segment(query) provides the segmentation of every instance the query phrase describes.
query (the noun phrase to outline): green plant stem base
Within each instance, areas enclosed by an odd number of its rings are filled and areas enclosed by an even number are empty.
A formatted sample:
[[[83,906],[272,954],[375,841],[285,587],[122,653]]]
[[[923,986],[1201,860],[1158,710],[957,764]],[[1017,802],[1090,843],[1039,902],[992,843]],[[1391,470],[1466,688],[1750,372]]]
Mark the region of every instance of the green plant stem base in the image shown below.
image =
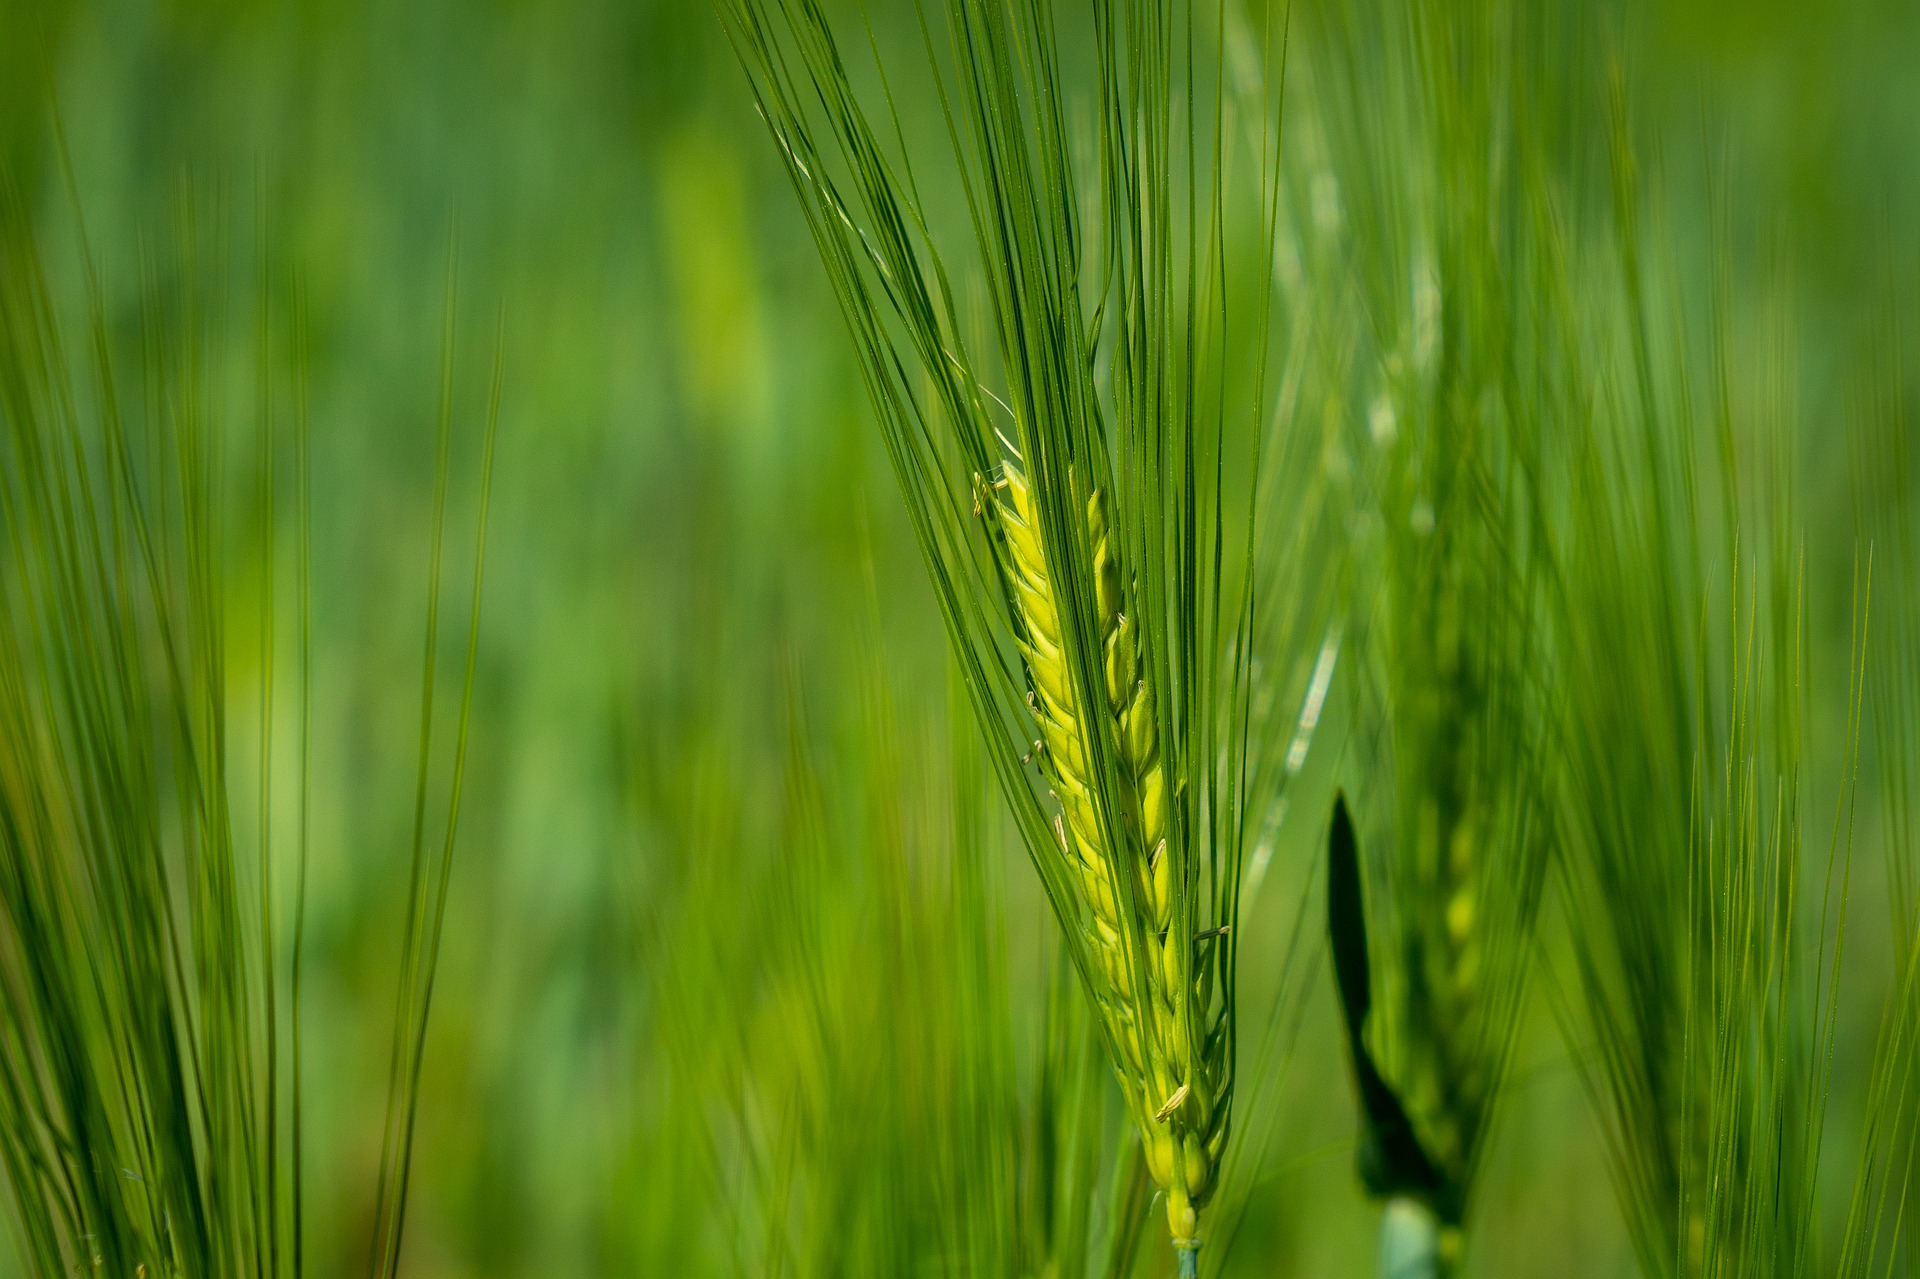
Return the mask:
[[[1378,1274],[1381,1279],[1441,1279],[1440,1223],[1436,1214],[1424,1204],[1411,1198],[1395,1197],[1387,1201],[1382,1219],[1378,1251]]]
[[[1199,1247],[1176,1247],[1179,1279],[1198,1279],[1199,1271]]]

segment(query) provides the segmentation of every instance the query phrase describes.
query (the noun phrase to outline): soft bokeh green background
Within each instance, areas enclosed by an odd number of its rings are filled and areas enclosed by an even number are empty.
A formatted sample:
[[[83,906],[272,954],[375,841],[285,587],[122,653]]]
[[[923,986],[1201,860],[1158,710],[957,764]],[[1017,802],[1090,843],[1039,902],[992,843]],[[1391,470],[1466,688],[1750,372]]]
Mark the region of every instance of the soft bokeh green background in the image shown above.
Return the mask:
[[[412,1276],[662,1274],[663,1236],[706,1228],[699,1202],[737,1190],[698,1134],[728,1128],[726,1065],[709,1095],[684,1085],[703,1060],[738,1061],[795,976],[781,929],[790,738],[799,731],[832,767],[819,785],[848,827],[886,819],[869,790],[892,785],[871,699],[883,671],[908,756],[940,775],[947,741],[944,642],[823,274],[716,18],[701,0],[317,0],[279,5],[250,0],[0,0],[0,146],[45,226],[73,226],[40,94],[50,75],[86,227],[117,320],[131,326],[145,258],[165,258],[191,208],[209,289],[228,298],[233,362],[250,361],[261,229],[282,317],[298,274],[312,331],[319,653],[309,1039],[314,1273],[348,1273],[365,1245],[405,865],[439,359],[450,256],[457,244],[455,527],[469,528],[495,320],[505,356],[504,403],[470,783],[427,1063],[406,1272]],[[1829,438],[1880,289],[1911,280],[1920,195],[1920,7],[1891,0],[1824,5],[1690,1],[1620,11],[1616,55],[1656,171],[1674,188],[1682,241],[1708,223],[1698,156],[1720,157],[1727,223],[1789,282],[1807,413],[1805,510],[1822,581],[1846,580],[1854,519]],[[1536,1013],[1486,1187],[1483,1274],[1621,1274],[1632,1267],[1592,1122],[1549,1019]],[[1230,1273],[1368,1274],[1372,1217],[1351,1178],[1352,1114],[1325,972],[1314,979],[1271,1148]],[[1281,936],[1292,918],[1341,743],[1331,722],[1250,927]],[[858,855],[826,853],[815,873],[853,952],[885,933],[886,893]],[[1038,937],[1045,923],[1008,847],[1012,934]],[[1836,1067],[1838,1127],[1865,1045],[1850,1027]],[[882,39],[903,49],[908,4],[872,1]],[[1844,635],[1846,592],[1823,590],[1819,634]],[[449,550],[454,582],[472,550],[464,533]],[[675,1008],[674,988],[709,997]]]

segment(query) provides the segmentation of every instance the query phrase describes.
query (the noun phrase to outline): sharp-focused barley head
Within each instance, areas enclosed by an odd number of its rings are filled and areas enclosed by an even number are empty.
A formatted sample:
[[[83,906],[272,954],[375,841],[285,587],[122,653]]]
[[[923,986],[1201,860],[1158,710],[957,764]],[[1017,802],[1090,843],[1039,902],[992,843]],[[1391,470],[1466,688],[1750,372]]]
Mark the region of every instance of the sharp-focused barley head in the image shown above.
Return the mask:
[[[1273,334],[1266,301],[1229,316],[1220,279],[1241,231],[1274,244],[1278,130],[1264,135],[1258,162],[1231,182],[1222,84],[1175,55],[1198,52],[1216,26],[1191,0],[1127,0],[1085,8],[943,0],[952,43],[929,66],[950,98],[951,187],[934,187],[919,150],[863,107],[827,18],[810,0],[726,0],[723,11],[838,294],[988,753],[1097,1020],[1167,1209],[1183,1276],[1197,1273],[1200,1211],[1219,1191],[1234,1092],[1236,920],[1253,790],[1265,786],[1247,728],[1265,613],[1249,563],[1260,547],[1259,460],[1268,420],[1264,374]],[[973,236],[949,234],[933,189],[963,196]],[[1087,137],[1065,127],[1088,100],[1101,124]],[[984,306],[962,305],[977,281]],[[1275,94],[1248,106],[1278,112]]]
[[[1047,775],[1059,804],[1059,850],[1080,893],[1086,941],[1097,962],[1095,1001],[1115,1052],[1115,1066],[1141,1134],[1154,1180],[1166,1192],[1170,1227],[1177,1244],[1191,1244],[1197,1232],[1197,1215],[1212,1193],[1227,1126],[1223,1106],[1225,1034],[1208,1033],[1213,965],[1195,962],[1200,943],[1175,931],[1173,865],[1168,846],[1168,786],[1160,755],[1154,691],[1144,672],[1138,627],[1128,618],[1128,587],[1108,521],[1105,493],[1095,490],[1086,506],[1085,523],[1094,569],[1095,624],[1106,703],[1097,713],[1110,723],[1119,771],[1118,819],[1102,825],[1090,763],[1096,752],[1089,735],[1107,730],[1082,710],[1076,693],[1032,488],[1016,464],[1007,463],[996,508],[1017,615],[1015,622],[1030,681],[1030,706],[1039,725]]]

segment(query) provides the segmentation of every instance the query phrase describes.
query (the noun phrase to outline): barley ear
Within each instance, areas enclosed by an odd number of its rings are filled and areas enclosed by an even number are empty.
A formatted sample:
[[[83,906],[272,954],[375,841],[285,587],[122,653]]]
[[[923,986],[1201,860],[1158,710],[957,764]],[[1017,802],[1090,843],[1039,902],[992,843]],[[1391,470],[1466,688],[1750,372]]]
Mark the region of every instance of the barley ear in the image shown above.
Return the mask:
[[[952,39],[927,68],[950,95],[951,170],[973,201],[975,239],[960,258],[933,235],[906,141],[863,108],[822,7],[800,0],[721,0],[724,18],[837,292],[993,766],[1089,999],[1155,1183],[1164,1191],[1175,1249],[1191,1253],[1227,1147],[1235,1038],[1234,941],[1216,934],[1205,951],[1195,934],[1233,922],[1242,876],[1249,770],[1244,696],[1254,670],[1255,581],[1229,547],[1257,544],[1255,508],[1228,491],[1258,483],[1264,353],[1244,436],[1235,410],[1181,390],[1218,373],[1227,318],[1211,265],[1227,261],[1227,166],[1167,163],[1176,152],[1201,157],[1225,144],[1223,86],[1174,55],[1206,44],[1191,6],[1129,0],[1087,11],[944,0]],[[1077,92],[1058,53],[1068,39],[1086,46],[1100,121],[1091,151],[1065,128]],[[986,342],[955,301],[954,281],[976,271],[987,281]],[[1278,216],[1277,156],[1262,146],[1261,182],[1246,184],[1270,230]],[[1267,344],[1264,300],[1244,336]],[[1177,233],[1162,212],[1184,206],[1194,214]],[[1228,527],[1228,511],[1246,511],[1244,531]]]
[[[1029,702],[1039,729],[1044,770],[1060,805],[1058,848],[1080,893],[1082,933],[1095,970],[1094,997],[1113,1049],[1114,1066],[1141,1131],[1150,1173],[1166,1196],[1170,1231],[1177,1247],[1191,1253],[1198,1247],[1198,1216],[1214,1190],[1225,1131],[1223,1038],[1213,1054],[1196,1051],[1180,983],[1192,982],[1188,998],[1204,1019],[1211,999],[1210,965],[1194,978],[1193,939],[1183,943],[1175,928],[1173,857],[1169,849],[1168,788],[1160,753],[1154,690],[1146,672],[1138,629],[1126,610],[1128,587],[1101,489],[1090,494],[1084,523],[1094,574],[1092,633],[1098,637],[1106,706],[1089,716],[1082,709],[1067,654],[1061,602],[1048,561],[1035,491],[1017,463],[1005,462],[997,507],[1020,649],[1029,674]],[[1100,789],[1091,770],[1097,732],[1109,732],[1118,771],[1117,811],[1102,824]]]

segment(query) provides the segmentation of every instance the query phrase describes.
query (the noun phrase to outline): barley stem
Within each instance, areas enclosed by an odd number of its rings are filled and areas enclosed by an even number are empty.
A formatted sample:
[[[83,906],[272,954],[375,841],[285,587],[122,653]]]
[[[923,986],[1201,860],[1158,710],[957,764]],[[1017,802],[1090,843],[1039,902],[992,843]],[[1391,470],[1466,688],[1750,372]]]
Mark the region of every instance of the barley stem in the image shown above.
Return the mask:
[[[1454,1272],[1452,1253],[1458,1253],[1458,1230],[1443,1224],[1431,1207],[1417,1199],[1407,1196],[1395,1196],[1387,1200],[1382,1218],[1377,1258],[1379,1279],[1445,1279]]]

